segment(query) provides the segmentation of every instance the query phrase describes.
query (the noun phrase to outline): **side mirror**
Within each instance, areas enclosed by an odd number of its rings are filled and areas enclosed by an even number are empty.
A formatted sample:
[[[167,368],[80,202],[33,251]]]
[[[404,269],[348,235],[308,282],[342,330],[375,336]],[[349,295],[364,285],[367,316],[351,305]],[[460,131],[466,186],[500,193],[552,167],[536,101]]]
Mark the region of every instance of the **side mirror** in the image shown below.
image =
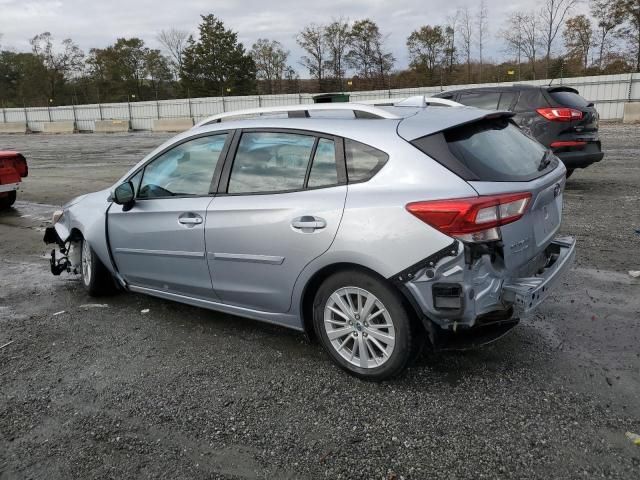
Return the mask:
[[[131,209],[134,203],[135,199],[135,193],[134,188],[132,182],[128,181],[123,183],[116,187],[113,193],[113,200],[116,204],[123,205],[124,209],[122,210],[126,211]]]

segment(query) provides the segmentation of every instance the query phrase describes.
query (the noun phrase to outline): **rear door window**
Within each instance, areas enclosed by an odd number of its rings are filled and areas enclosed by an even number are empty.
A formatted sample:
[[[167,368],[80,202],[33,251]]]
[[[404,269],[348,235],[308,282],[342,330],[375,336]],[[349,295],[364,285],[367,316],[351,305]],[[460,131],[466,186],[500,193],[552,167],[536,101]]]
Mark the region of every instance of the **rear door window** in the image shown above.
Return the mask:
[[[460,95],[459,103],[469,106],[485,109],[493,110],[497,110],[500,97],[500,92],[474,92],[472,93],[464,93]]]
[[[588,106],[590,103],[578,94],[574,92],[568,91],[549,91],[548,93],[555,102],[563,106],[578,108],[583,108]]]
[[[238,194],[275,192],[297,190],[303,189],[308,166],[316,139],[314,136],[290,133],[272,132],[247,132],[242,134],[232,168],[228,188],[228,193]]]
[[[317,144],[307,186],[310,188],[315,188],[334,185],[338,184],[338,173],[336,159],[335,145],[333,140],[324,138],[320,138]]]
[[[457,127],[441,133],[421,138],[411,142],[417,147],[448,168],[467,180],[494,181],[529,181],[543,175],[557,166],[557,160],[553,158],[549,161],[547,149],[539,143],[526,135],[508,119],[491,119]]]

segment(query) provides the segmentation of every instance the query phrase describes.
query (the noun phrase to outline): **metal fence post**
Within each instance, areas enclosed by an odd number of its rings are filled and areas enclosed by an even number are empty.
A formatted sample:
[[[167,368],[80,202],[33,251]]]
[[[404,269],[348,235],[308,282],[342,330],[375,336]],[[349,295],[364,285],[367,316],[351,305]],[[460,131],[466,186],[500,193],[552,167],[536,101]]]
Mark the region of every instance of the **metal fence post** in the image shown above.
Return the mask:
[[[627,98],[628,102],[631,102],[632,100],[632,93],[633,77],[633,73],[630,73],[629,76],[629,80],[628,93]]]
[[[192,105],[190,96],[188,99],[189,115],[190,118],[193,118]]]
[[[25,120],[25,124],[27,131],[29,127],[29,125],[28,114],[26,106],[26,104],[23,98],[23,104]]]
[[[3,110],[3,123],[7,123],[6,110],[7,109],[3,107],[2,112]]]
[[[262,99],[260,95],[258,95],[258,107],[261,108],[262,106]]]
[[[223,112],[226,112],[225,97],[222,97],[222,106]]]
[[[103,115],[103,111],[101,103],[99,102],[98,104],[100,120],[104,120]]]
[[[49,103],[47,107],[48,109],[49,122],[51,123],[52,121],[51,108]]]
[[[131,105],[129,97],[127,102],[128,106],[129,124],[129,129],[132,130],[133,130],[132,119],[132,112]]]
[[[76,131],[80,130],[78,128],[77,119],[76,108],[75,104],[72,103],[72,107],[74,122],[74,130]]]

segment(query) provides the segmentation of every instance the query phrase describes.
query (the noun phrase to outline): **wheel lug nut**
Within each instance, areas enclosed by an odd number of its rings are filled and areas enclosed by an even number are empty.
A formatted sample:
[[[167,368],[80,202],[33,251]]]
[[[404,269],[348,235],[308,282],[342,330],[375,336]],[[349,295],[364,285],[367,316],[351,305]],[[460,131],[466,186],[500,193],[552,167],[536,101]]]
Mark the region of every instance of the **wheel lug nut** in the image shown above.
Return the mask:
[[[367,337],[369,335],[365,332],[363,332],[363,337]]]
[[[357,332],[353,332],[353,336],[356,337],[358,336],[358,333]]]

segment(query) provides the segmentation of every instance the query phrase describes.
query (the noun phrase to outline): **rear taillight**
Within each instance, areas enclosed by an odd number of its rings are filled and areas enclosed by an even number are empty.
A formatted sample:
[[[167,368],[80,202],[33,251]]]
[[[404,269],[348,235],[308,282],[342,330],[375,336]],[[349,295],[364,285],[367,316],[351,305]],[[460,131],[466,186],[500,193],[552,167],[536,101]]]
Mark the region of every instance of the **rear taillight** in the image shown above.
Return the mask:
[[[539,108],[535,111],[547,119],[553,121],[567,122],[575,120],[579,120],[583,118],[583,112],[575,109],[569,108],[563,108],[552,107],[548,108]]]
[[[551,143],[550,147],[554,148],[569,147],[585,146],[587,143],[586,141],[556,141]]]
[[[499,240],[501,237],[499,227],[516,221],[524,215],[531,199],[531,193],[527,192],[499,195],[444,200],[416,202],[407,205],[406,209],[416,217],[447,235],[469,242],[482,242]]]

